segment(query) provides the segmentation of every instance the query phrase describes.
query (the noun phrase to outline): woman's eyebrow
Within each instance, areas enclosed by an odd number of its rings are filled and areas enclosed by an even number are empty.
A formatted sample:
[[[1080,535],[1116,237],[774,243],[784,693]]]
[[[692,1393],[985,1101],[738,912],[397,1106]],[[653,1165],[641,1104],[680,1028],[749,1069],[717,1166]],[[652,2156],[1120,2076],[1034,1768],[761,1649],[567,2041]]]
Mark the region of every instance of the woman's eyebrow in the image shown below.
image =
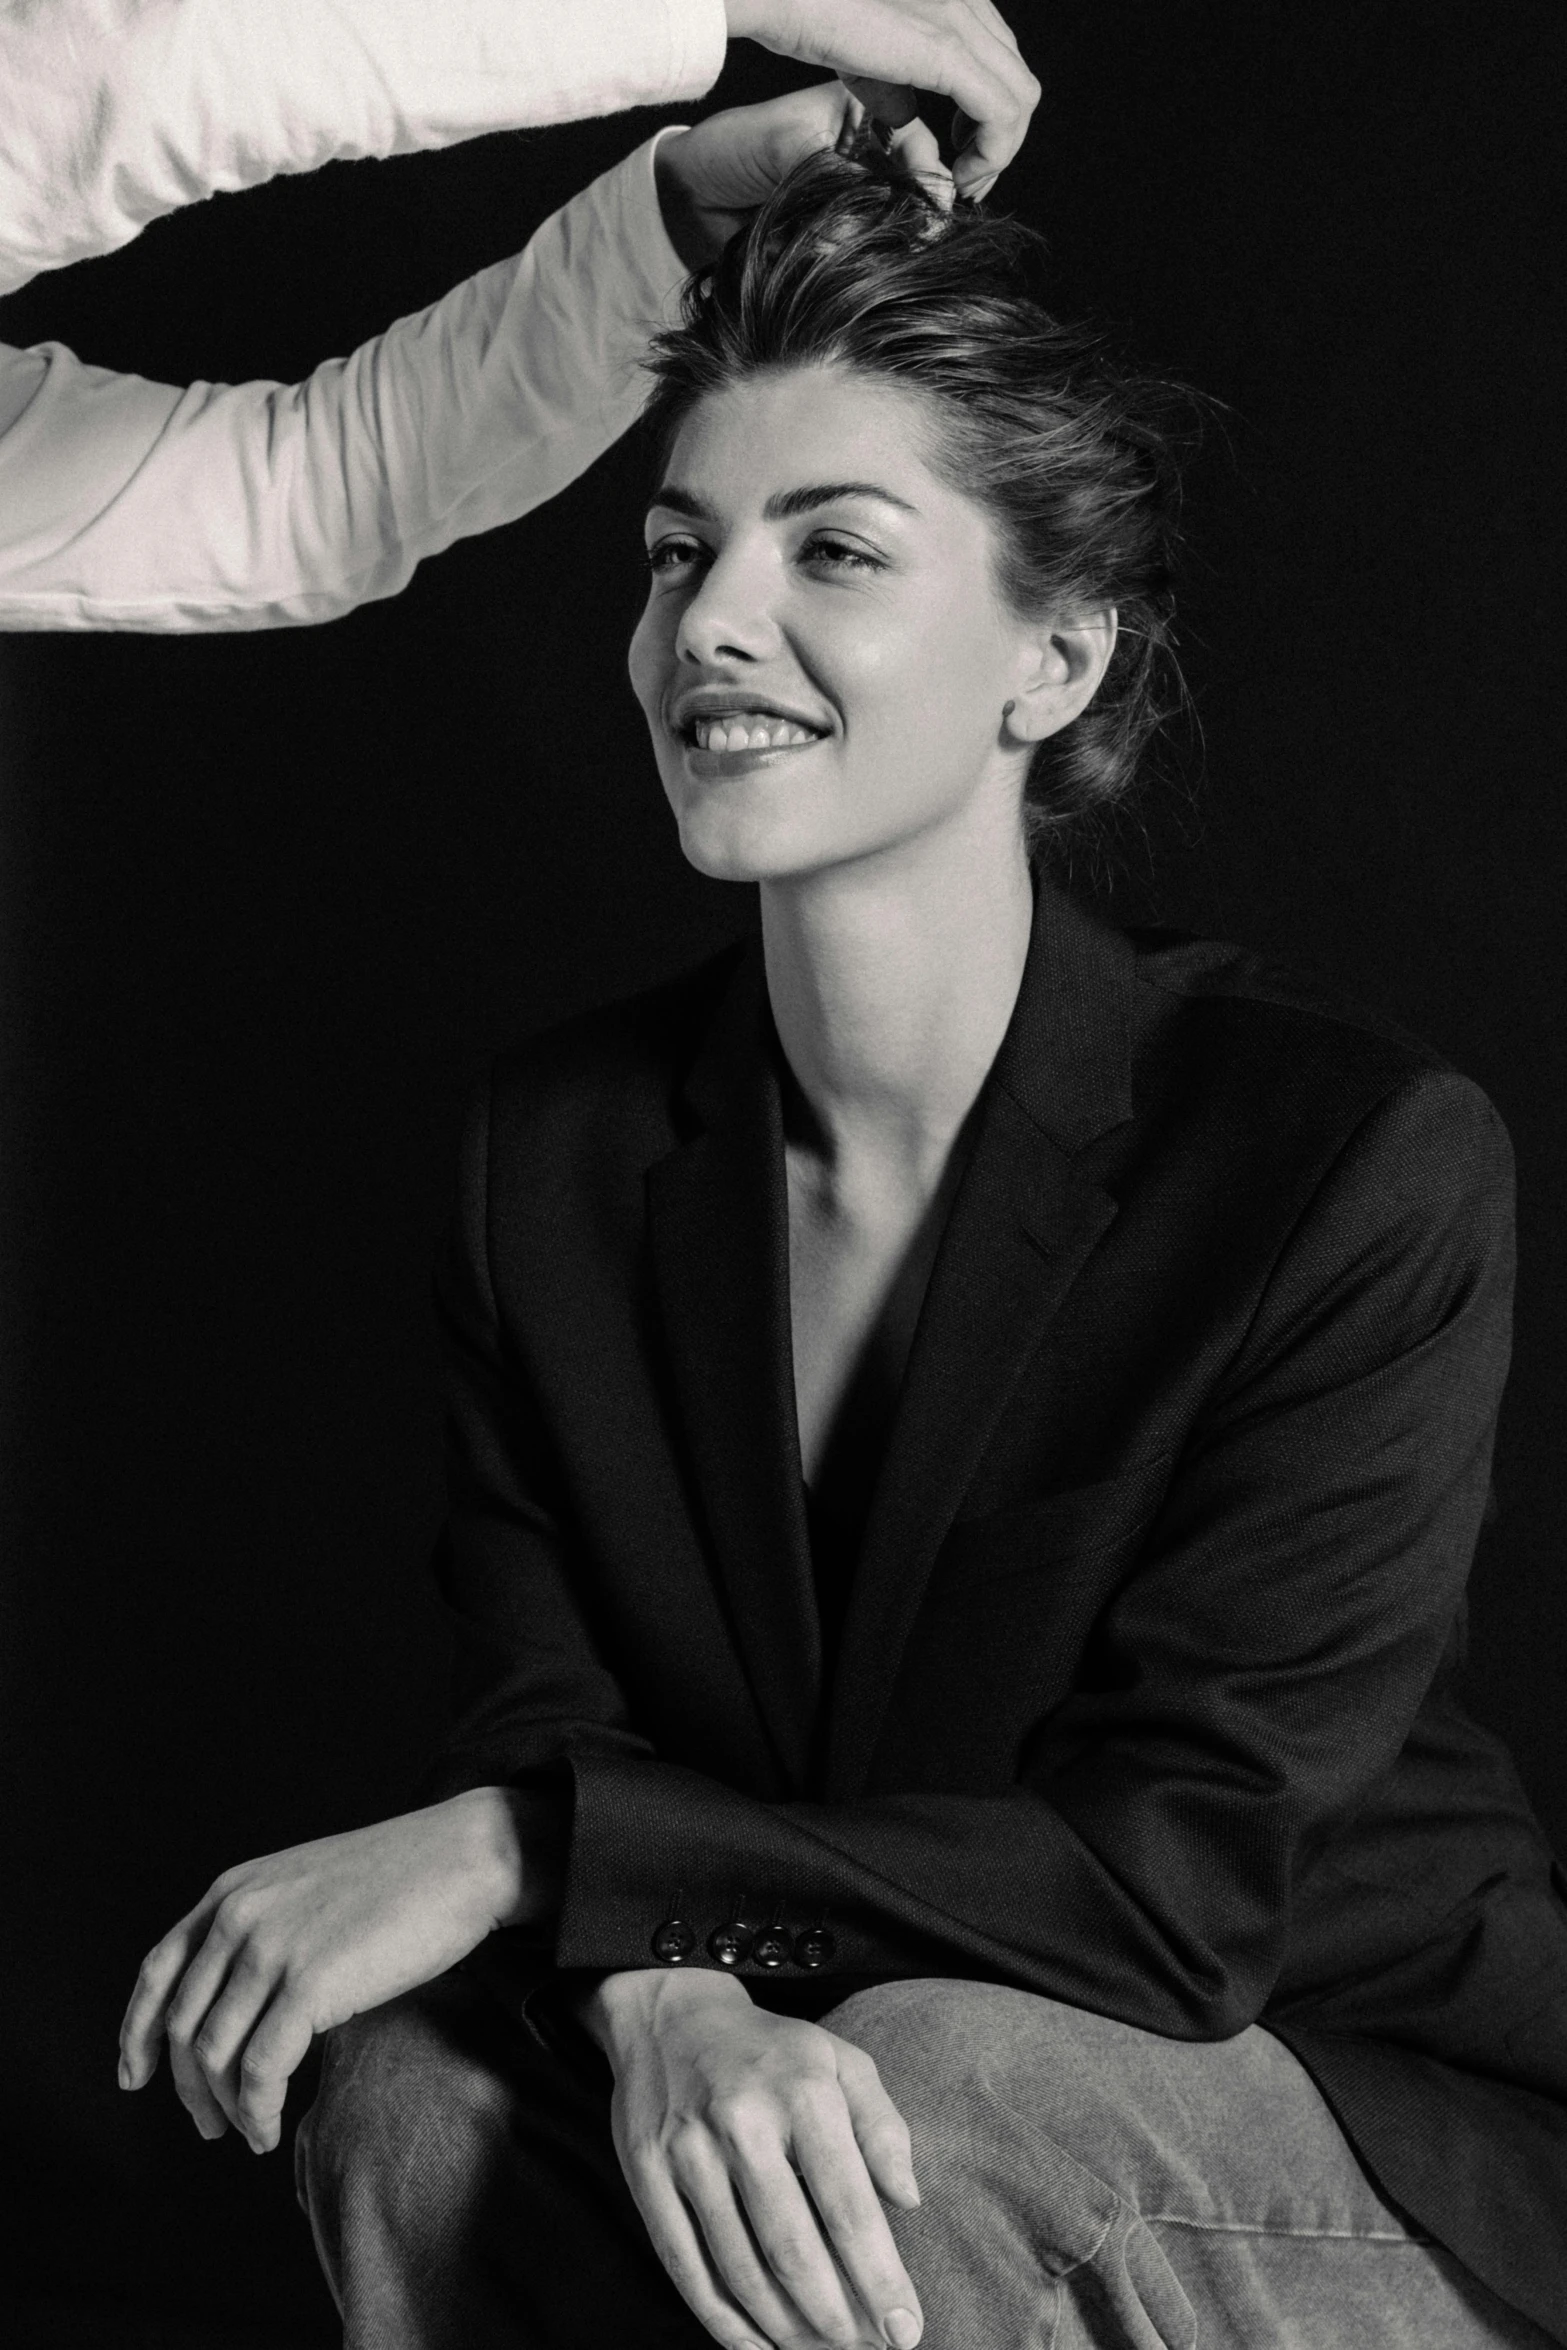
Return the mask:
[[[653,493],[648,502],[646,511],[665,510],[696,520],[714,520],[711,509],[691,492],[671,484],[665,484]]]
[[[766,519],[786,519],[847,498],[874,499],[908,513],[918,511],[909,502],[877,484],[863,481],[850,481],[818,485],[807,485],[776,494],[768,499],[763,509]]]
[[[908,501],[876,483],[858,481],[805,485],[772,495],[763,507],[764,519],[788,519],[832,503],[851,498],[872,498],[907,513],[914,513],[918,510]],[[674,484],[664,484],[651,497],[647,511],[665,510],[696,520],[714,521],[712,509],[692,492]]]

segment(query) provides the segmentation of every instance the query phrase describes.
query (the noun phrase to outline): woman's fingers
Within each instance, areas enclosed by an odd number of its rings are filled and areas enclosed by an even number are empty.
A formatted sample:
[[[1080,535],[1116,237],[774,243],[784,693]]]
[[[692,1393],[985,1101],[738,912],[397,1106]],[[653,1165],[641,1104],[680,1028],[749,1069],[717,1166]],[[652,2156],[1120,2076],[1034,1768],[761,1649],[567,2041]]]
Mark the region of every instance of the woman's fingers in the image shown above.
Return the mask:
[[[918,2297],[899,2254],[841,2094],[814,2098],[797,2119],[792,2150],[832,2246],[858,2299],[886,2339],[905,2350],[918,2341],[923,2323]]]
[[[817,2337],[834,2350],[851,2350],[877,2335],[879,2312],[858,2309],[838,2269],[819,2220],[780,2144],[765,2147],[725,2149],[755,2238],[774,2278]]]
[[[309,2046],[313,2031],[299,1994],[275,1996],[283,1966],[248,1927],[232,1894],[216,1906],[206,1936],[171,1991],[152,2009],[170,1968],[169,1950],[180,1940],[180,1928],[150,1955],[132,2003],[139,2049],[155,2027],[167,2041],[176,2090],[204,2138],[217,2138],[233,2125],[258,2153],[276,2145],[288,2081]],[[143,2011],[156,2012],[156,2028]],[[152,2069],[143,2058],[141,2078]]]
[[[211,2012],[224,1989],[236,1948],[216,1919],[167,2004],[164,2025],[175,2088],[204,2138],[222,2136],[233,2118],[209,2073],[209,2067],[199,2045]]]
[[[711,2264],[721,2284],[761,2330],[762,2337],[779,2350],[816,2350],[818,2337],[769,2271],[738,2203],[733,2182],[712,2136],[699,2126],[670,2144],[669,2169],[687,2207],[694,2215]]]
[[[308,2048],[312,2034],[298,1997],[276,1992],[277,1972],[250,1949],[241,1949],[220,1992],[199,2022],[187,2048],[190,2070],[202,2081],[229,2124],[239,2129],[255,2152],[266,2151],[278,2141],[278,2125],[289,2079]]]
[[[303,1999],[285,1989],[280,1992],[250,2034],[238,2067],[237,2123],[255,2152],[275,2150],[281,2136],[281,2117],[290,2080],[309,2050],[315,2028]]]
[[[155,2072],[165,2032],[165,2009],[206,1927],[211,1909],[206,1901],[180,1921],[153,1948],[143,1960],[121,2026],[119,2038],[119,2085],[134,2090],[145,2085]]]
[[[758,2340],[755,2324],[720,2288],[692,2220],[661,2154],[650,2148],[624,2156],[622,2167],[657,2255],[682,2298],[714,2340],[729,2350],[766,2350]]]
[[[852,2130],[875,2188],[891,2202],[912,2209],[920,2203],[920,2194],[913,2167],[910,2135],[907,2124],[885,2087],[872,2057],[850,2043],[838,2040],[835,2048],[840,2083]]]
[[[205,1904],[167,1934],[144,1961],[122,2029],[120,2078],[126,2087],[141,2087],[156,2068],[158,2042],[166,2041],[176,2091],[204,2138],[216,2138],[226,2131],[229,2122],[193,2053],[193,2042],[224,1980],[233,1950],[210,1921],[210,1906]],[[190,1953],[202,1923],[209,1927],[192,1957]]]

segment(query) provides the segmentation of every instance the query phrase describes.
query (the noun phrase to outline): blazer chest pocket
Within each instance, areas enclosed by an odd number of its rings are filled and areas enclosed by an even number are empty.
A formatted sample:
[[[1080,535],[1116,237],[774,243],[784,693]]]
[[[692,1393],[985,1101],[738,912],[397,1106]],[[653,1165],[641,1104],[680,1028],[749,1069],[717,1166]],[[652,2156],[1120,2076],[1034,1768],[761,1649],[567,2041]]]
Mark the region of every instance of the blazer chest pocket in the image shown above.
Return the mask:
[[[1107,1562],[1135,1548],[1149,1534],[1171,1480],[1175,1455],[1172,1450],[1152,1456],[1113,1478],[1037,1495],[953,1524],[939,1552],[930,1586],[931,1594],[1051,1572],[1078,1571],[1097,1580]]]

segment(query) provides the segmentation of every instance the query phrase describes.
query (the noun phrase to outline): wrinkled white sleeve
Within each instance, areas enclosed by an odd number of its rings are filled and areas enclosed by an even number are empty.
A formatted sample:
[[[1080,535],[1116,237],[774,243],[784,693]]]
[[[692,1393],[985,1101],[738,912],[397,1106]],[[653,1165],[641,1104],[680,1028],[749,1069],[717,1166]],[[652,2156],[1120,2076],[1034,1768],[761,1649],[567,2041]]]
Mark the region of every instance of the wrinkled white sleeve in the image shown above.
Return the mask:
[[[327,161],[443,147],[484,132],[584,118],[640,104],[676,103],[705,92],[721,69],[727,32],[723,0],[0,0],[0,294],[13,290],[38,272],[127,244],[150,220],[216,192],[248,188],[279,174],[311,171]]]
[[[511,520],[564,488],[634,421],[646,387],[639,368],[651,331],[669,318],[684,271],[663,227],[653,177],[654,139],[550,217],[519,256],[496,265],[301,384],[169,387],[84,366],[59,345],[0,353],[0,628],[177,631],[253,628],[320,621],[401,589],[419,561],[461,537]]]

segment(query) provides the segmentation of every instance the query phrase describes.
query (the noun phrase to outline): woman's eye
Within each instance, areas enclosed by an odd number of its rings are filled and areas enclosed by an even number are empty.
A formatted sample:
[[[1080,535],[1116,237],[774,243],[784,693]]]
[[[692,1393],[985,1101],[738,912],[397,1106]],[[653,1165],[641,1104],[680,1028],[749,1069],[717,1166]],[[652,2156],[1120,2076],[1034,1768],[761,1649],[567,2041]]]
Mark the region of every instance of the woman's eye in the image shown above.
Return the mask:
[[[873,571],[883,568],[882,560],[862,547],[827,534],[814,534],[801,551],[804,560],[832,569]]]
[[[675,571],[701,560],[703,553],[700,543],[693,539],[681,537],[662,539],[649,548],[647,555],[649,569],[656,574]]]

